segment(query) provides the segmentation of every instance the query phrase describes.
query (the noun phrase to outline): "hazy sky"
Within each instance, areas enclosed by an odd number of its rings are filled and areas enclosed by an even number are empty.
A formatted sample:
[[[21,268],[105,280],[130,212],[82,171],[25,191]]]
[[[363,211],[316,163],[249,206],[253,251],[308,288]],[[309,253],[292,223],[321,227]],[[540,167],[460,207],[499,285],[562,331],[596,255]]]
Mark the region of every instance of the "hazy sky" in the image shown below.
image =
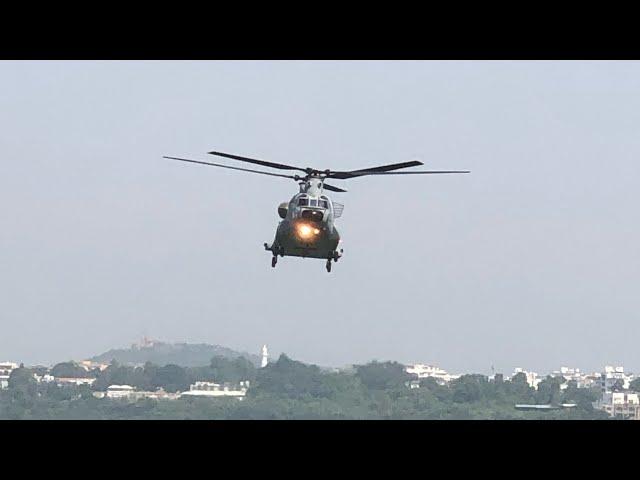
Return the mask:
[[[639,277],[640,62],[202,62],[75,62],[0,62],[0,360],[47,363],[87,357],[137,340],[144,333],[159,340],[213,343],[257,353],[264,343],[301,361],[338,366],[377,359],[432,363],[454,372],[511,372],[515,366],[545,371],[565,365],[591,370],[612,363],[640,371]],[[333,182],[350,191],[332,197],[347,206],[337,225],[343,239],[344,256],[328,275],[322,260],[284,257],[273,270],[263,243],[272,241],[278,221],[277,206],[298,191],[293,181],[162,160],[164,154],[216,161],[205,153],[212,149],[318,168],[353,169],[417,159],[434,169],[471,169],[470,175],[372,177]]]

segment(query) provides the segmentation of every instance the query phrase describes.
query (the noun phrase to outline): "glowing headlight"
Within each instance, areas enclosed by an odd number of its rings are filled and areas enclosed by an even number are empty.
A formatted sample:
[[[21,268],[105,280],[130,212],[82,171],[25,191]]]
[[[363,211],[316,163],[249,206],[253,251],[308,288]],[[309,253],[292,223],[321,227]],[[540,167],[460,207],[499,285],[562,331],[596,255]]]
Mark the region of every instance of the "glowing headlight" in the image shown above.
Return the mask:
[[[299,224],[297,227],[297,232],[300,237],[306,239],[311,237],[314,235],[318,235],[321,231],[317,228],[313,228],[310,226],[306,224]]]
[[[310,236],[312,232],[312,229],[307,225],[300,225],[298,228],[298,232],[300,235],[301,236],[305,238]]]

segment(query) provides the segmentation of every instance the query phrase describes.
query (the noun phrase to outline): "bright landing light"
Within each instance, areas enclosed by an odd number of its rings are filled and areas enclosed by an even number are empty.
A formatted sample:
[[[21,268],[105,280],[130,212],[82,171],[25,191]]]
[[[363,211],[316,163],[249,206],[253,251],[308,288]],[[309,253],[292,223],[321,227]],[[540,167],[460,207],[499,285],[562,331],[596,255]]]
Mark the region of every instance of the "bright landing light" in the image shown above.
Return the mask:
[[[300,237],[306,239],[312,237],[313,234],[318,235],[320,232],[320,230],[316,228],[312,228],[312,227],[306,224],[299,224],[297,227],[297,232]]]

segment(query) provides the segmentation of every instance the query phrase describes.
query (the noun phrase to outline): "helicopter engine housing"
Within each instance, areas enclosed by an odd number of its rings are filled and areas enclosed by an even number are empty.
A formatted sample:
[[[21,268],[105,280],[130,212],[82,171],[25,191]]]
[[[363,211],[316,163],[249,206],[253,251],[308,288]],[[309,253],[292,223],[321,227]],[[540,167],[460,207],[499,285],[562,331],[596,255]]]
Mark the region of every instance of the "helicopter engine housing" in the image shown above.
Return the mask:
[[[288,202],[282,202],[278,207],[278,213],[280,217],[280,218],[285,219],[287,215],[288,209]]]

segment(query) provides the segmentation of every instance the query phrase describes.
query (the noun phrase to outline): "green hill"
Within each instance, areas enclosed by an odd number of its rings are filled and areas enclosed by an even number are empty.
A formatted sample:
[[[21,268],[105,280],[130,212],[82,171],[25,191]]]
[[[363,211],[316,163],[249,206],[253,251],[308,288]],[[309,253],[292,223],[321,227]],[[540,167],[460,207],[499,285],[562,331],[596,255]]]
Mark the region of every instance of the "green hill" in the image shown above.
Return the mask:
[[[114,359],[121,364],[132,365],[141,365],[148,361],[158,365],[176,364],[185,367],[208,366],[213,356],[222,356],[229,359],[244,357],[257,366],[261,363],[259,355],[236,351],[222,346],[205,344],[171,343],[156,342],[152,346],[134,347],[123,349],[113,349],[91,358],[91,361],[102,363],[109,363]]]

